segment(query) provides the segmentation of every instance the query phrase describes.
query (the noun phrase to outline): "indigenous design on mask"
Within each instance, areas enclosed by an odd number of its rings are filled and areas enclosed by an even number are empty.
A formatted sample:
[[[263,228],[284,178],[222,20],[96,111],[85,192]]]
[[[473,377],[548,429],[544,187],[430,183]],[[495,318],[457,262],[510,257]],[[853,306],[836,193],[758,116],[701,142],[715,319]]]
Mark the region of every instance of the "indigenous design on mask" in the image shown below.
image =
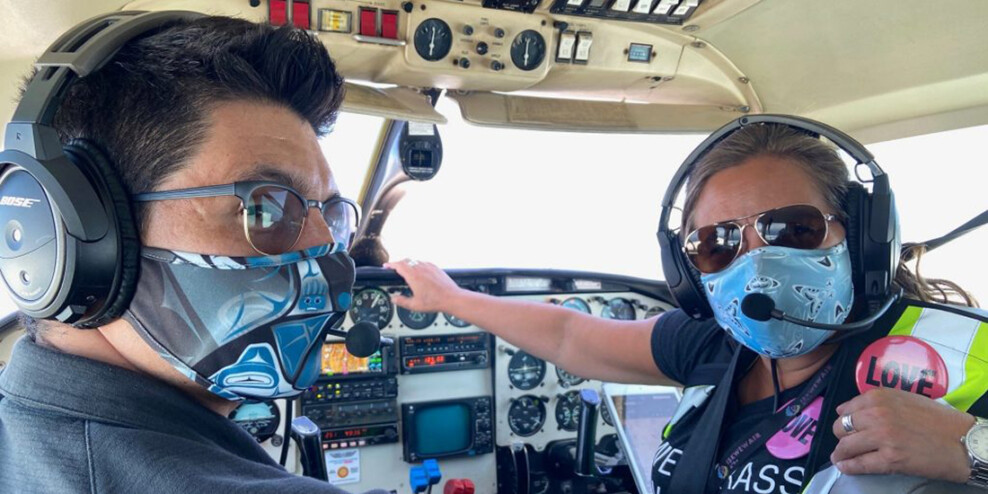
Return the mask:
[[[311,385],[319,375],[319,351],[326,330],[341,322],[350,306],[355,273],[354,264],[341,245],[329,244],[300,251],[273,256],[245,257],[215,256],[146,248],[142,250],[141,275],[133,301],[123,316],[161,356],[184,375],[219,396],[228,399],[250,398],[265,399],[295,396]]]
[[[828,338],[833,332],[814,329],[779,320],[758,321],[748,318],[740,309],[741,302],[748,293],[768,294],[774,301],[777,308],[794,317],[829,324],[840,324],[846,319],[853,300],[853,287],[851,279],[851,265],[846,243],[843,242],[831,248],[807,250],[773,246],[767,246],[752,250],[737,259],[726,269],[717,273],[701,275],[701,279],[716,320],[737,341],[757,353],[772,358],[786,358],[808,353]]]

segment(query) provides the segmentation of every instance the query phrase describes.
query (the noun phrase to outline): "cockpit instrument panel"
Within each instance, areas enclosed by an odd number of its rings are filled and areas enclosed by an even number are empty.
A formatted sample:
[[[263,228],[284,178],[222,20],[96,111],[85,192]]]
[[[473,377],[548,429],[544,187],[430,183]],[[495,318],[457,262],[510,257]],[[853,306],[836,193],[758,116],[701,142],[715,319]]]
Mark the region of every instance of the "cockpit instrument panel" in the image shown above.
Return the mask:
[[[546,365],[545,361],[520,350],[512,355],[508,365],[507,373],[510,383],[518,389],[523,390],[530,390],[541,384],[544,379],[546,372]]]
[[[364,288],[355,294],[353,301],[353,305],[350,309],[349,314],[351,319],[355,322],[364,321],[368,321],[376,324],[379,329],[383,329],[390,323],[394,313],[394,308],[389,295],[379,288]]]
[[[327,378],[349,376],[383,374],[384,368],[382,354],[380,350],[368,357],[362,358],[351,355],[346,349],[344,343],[327,343],[322,346],[321,363],[321,375]]]
[[[421,330],[433,325],[438,315],[437,313],[428,313],[413,311],[398,306],[397,311],[400,322],[410,329],[415,330]]]
[[[276,434],[280,423],[281,415],[278,407],[272,401],[257,401],[247,399],[230,414],[229,418],[240,426],[260,443],[264,442]]]
[[[446,57],[449,53],[452,46],[452,32],[448,24],[443,20],[436,18],[429,18],[419,24],[414,33],[414,44],[416,51],[420,57],[428,61],[439,61]]]
[[[581,408],[582,406],[579,395],[579,391],[573,390],[559,396],[555,409],[555,415],[558,427],[563,430],[568,431],[576,431],[578,427]]]
[[[512,43],[510,52],[512,61],[516,67],[524,71],[530,71],[539,67],[545,59],[546,51],[546,42],[544,38],[538,31],[532,30],[525,30],[518,34],[514,39]]]
[[[589,314],[591,313],[591,309],[588,303],[582,299],[578,297],[571,297],[564,300],[561,304],[561,306],[567,308],[580,311]]]
[[[451,315],[443,313],[443,315],[447,322],[454,327],[463,328],[469,327],[471,324],[468,322]]]
[[[561,386],[565,387],[569,387],[578,385],[584,382],[585,379],[570,373],[558,366],[556,366],[555,370]]]
[[[636,320],[636,312],[634,307],[628,299],[617,297],[619,298],[614,298],[607,302],[601,313],[601,317],[608,319],[625,320]]]
[[[541,429],[545,422],[547,414],[546,408],[544,403],[540,398],[530,395],[524,395],[512,401],[511,406],[509,407],[507,420],[512,431],[519,436],[526,437],[533,435]]]

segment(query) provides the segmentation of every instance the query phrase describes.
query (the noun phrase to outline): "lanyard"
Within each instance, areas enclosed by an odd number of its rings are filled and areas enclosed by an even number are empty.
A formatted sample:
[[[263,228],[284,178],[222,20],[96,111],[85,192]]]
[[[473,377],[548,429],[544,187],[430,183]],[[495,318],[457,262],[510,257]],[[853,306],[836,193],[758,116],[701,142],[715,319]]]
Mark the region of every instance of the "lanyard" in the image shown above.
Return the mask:
[[[814,400],[822,394],[836,373],[834,364],[831,360],[819,371],[798,397],[782,410],[777,410],[770,416],[761,421],[750,435],[734,443],[715,467],[717,477],[722,480],[727,478],[743,461],[749,458],[775,434],[791,421]]]

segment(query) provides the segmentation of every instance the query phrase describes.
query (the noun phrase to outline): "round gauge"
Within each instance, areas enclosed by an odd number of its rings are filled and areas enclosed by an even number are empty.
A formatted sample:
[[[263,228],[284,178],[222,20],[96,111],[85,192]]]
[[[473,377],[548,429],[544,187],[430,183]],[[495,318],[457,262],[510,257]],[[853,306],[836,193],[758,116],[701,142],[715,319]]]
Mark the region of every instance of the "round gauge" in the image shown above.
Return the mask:
[[[607,407],[602,404],[600,407],[601,414],[600,412],[601,417],[605,424],[610,426],[614,426],[613,420]]]
[[[534,388],[542,382],[546,373],[546,363],[542,360],[527,353],[519,350],[510,359],[507,370],[509,379],[512,385],[521,390],[529,390]]]
[[[659,306],[654,306],[649,308],[644,317],[647,319],[657,316],[665,312],[665,309]]]
[[[530,488],[529,492],[532,494],[544,494],[548,491],[549,487],[549,479],[547,475],[534,474],[530,476],[531,480]]]
[[[544,424],[547,414],[544,403],[539,398],[529,395],[524,395],[513,401],[508,411],[508,423],[512,431],[519,436],[527,437],[539,432]]]
[[[432,325],[437,318],[437,314],[431,312],[429,313],[413,311],[401,307],[397,307],[397,314],[400,321],[407,327],[414,330],[419,330],[424,329]]]
[[[437,61],[446,57],[450,51],[452,44],[452,33],[448,24],[443,20],[436,18],[429,18],[424,21],[416,28],[414,36],[414,45],[417,52],[422,58],[428,61]]]
[[[250,400],[244,400],[244,402],[230,414],[229,418],[254,437],[259,444],[272,437],[277,431],[280,419],[280,411],[274,402]]]
[[[579,395],[579,391],[574,390],[559,396],[555,409],[555,416],[559,428],[568,431],[576,431],[578,427],[580,413],[582,405]]]
[[[589,314],[591,313],[591,309],[588,303],[582,299],[578,297],[572,297],[565,300],[561,303],[561,306],[567,308],[577,310]]]
[[[510,52],[513,63],[520,69],[524,71],[530,71],[535,69],[540,66],[545,57],[546,51],[546,44],[542,35],[538,32],[534,30],[525,30],[517,35],[511,45]]]
[[[353,322],[367,321],[375,323],[379,329],[382,329],[390,323],[394,314],[394,307],[387,293],[377,288],[366,288],[361,290],[354,296],[353,305],[350,309],[349,314]]]
[[[555,371],[560,383],[564,387],[568,387],[578,385],[586,380],[568,372],[561,368],[556,365]]]
[[[608,319],[627,320],[636,320],[636,314],[635,309],[628,300],[621,298],[614,298],[608,302],[602,311],[601,316]]]
[[[456,327],[460,328],[464,328],[472,325],[468,322],[451,315],[444,313],[443,314],[448,323]]]

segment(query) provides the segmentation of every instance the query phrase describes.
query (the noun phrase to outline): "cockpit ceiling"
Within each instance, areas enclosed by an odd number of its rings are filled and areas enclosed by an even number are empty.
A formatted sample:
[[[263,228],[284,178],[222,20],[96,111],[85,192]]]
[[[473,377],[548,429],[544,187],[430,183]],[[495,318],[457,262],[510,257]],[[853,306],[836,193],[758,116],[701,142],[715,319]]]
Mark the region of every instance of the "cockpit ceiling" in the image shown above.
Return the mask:
[[[519,0],[308,0],[311,29],[326,44],[346,78],[357,84],[446,89],[459,104],[465,119],[481,125],[621,132],[692,132],[709,130],[744,113],[793,113],[825,121],[870,142],[988,123],[988,1],[944,0],[933,3],[896,0],[703,0],[683,19],[638,15],[646,23],[572,15],[599,3],[608,17],[629,17],[645,6],[656,12],[661,4],[684,6],[696,0],[541,0],[531,13],[487,8],[482,5],[533,5]],[[0,26],[1,95],[13,94],[21,69],[63,30],[83,19],[104,11],[187,9],[268,21],[268,0],[143,0],[128,2],[117,0],[34,0],[30,2],[6,1]],[[408,90],[354,88],[346,105],[351,111],[433,122],[443,119]],[[449,53],[435,53],[437,40],[431,27],[447,25]],[[322,11],[335,11],[335,27],[349,18],[348,32],[329,32]],[[376,23],[376,37],[359,36],[362,22]],[[11,108],[0,108],[0,116],[8,116]],[[419,50],[414,40],[419,30]]]

